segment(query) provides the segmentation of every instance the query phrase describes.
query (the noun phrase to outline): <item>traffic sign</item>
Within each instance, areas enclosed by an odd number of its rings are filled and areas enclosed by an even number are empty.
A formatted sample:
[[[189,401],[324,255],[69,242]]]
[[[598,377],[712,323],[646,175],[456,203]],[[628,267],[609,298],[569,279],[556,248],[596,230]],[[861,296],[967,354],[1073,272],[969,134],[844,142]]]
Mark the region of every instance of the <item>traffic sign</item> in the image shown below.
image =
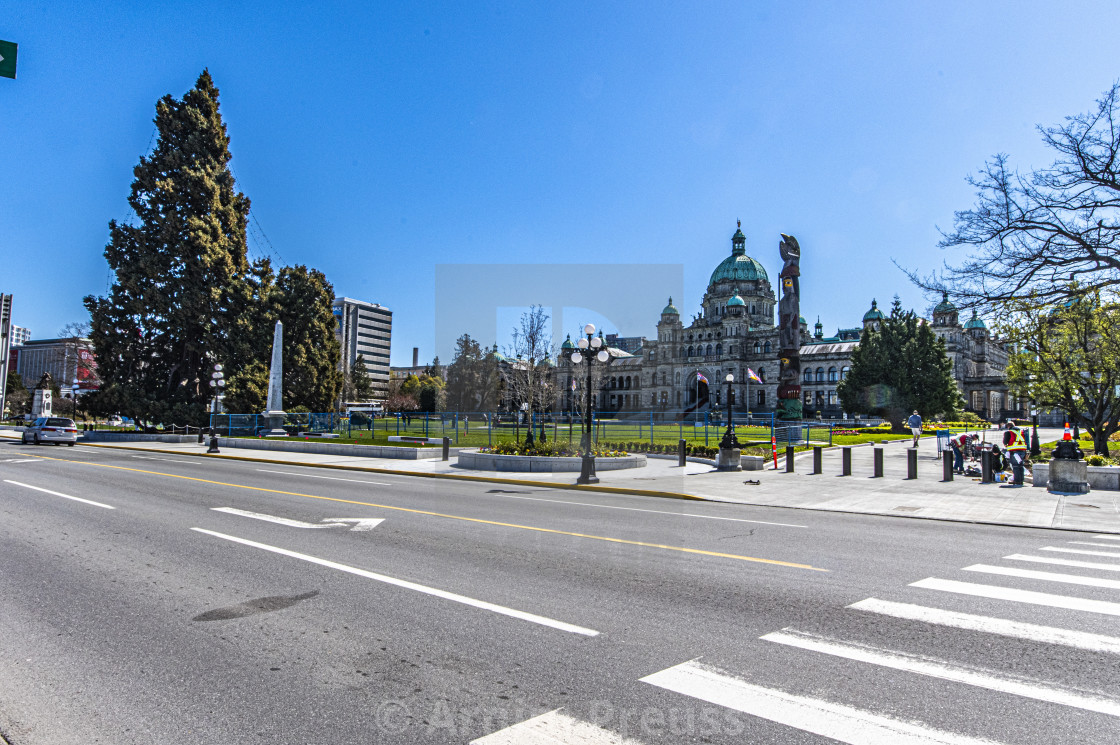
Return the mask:
[[[15,42],[0,41],[0,77],[16,78],[16,62],[18,46]]]

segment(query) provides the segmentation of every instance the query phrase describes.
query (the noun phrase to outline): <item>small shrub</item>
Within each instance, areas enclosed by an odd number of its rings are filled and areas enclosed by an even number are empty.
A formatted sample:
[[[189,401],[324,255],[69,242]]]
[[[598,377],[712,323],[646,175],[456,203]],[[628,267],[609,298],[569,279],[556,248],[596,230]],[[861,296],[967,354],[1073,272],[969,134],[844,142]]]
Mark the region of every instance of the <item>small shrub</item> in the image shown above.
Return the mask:
[[[1106,458],[1099,454],[1092,454],[1086,458],[1088,465],[1095,466],[1102,466],[1107,465]]]

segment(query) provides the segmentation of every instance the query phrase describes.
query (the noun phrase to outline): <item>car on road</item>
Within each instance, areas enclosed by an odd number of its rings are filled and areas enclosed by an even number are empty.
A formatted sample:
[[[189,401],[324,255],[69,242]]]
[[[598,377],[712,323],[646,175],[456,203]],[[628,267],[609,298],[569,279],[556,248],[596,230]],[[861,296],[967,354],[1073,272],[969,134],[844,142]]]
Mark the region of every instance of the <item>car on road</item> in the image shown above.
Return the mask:
[[[41,417],[34,420],[24,431],[22,437],[22,444],[33,443],[37,445],[47,443],[61,444],[65,443],[69,446],[74,446],[76,442],[78,429],[74,421],[68,418],[50,417]]]

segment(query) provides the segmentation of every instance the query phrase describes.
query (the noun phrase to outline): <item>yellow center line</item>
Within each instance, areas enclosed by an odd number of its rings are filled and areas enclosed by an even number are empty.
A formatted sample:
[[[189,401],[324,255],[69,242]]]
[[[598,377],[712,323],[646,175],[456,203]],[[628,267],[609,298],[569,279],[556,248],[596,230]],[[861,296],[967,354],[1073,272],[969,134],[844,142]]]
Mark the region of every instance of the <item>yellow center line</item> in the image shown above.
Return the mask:
[[[669,550],[681,552],[823,572],[830,571],[809,565],[748,556],[602,536],[488,520],[395,506],[257,487],[127,467],[34,455],[33,457],[55,461],[79,464],[186,480],[214,485],[364,506],[496,526],[590,539],[623,544]]]

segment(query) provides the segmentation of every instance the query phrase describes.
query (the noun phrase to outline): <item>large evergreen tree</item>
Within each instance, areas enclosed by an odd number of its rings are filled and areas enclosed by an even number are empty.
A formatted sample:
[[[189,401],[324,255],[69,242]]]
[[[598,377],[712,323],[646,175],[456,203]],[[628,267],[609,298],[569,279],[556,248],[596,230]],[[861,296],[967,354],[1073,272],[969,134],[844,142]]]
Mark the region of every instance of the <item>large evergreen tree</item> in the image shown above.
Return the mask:
[[[333,411],[337,407],[342,387],[343,375],[340,368],[341,348],[335,332],[337,322],[333,314],[334,288],[320,271],[300,265],[282,269],[276,279],[272,303],[283,326],[283,396],[286,409],[301,406],[313,412]]]
[[[156,105],[157,144],[151,155],[142,157],[135,169],[129,202],[137,218],[131,223],[110,222],[110,239],[104,254],[116,278],[107,297],[88,296],[84,302],[91,315],[91,333],[103,382],[101,391],[89,402],[100,412],[121,412],[143,420],[194,424],[205,418],[209,375],[215,362],[227,362],[237,346],[238,321],[249,295],[242,286],[248,271],[246,233],[249,200],[237,190],[230,168],[229,138],[219,110],[219,93],[206,70],[182,99],[165,96]]]
[[[468,334],[464,334],[456,340],[456,351],[452,362],[447,368],[447,384],[445,389],[446,403],[449,409],[462,412],[481,411],[490,411],[496,408],[497,400],[497,365],[495,357]]]
[[[836,387],[843,407],[846,412],[879,415],[901,429],[908,414],[916,410],[925,418],[950,413],[960,408],[961,399],[943,341],[911,311],[903,311],[897,298],[888,317],[883,320],[878,331],[868,329],[852,353],[850,374]]]
[[[358,401],[366,401],[373,397],[373,386],[363,354],[358,354],[350,369],[347,384],[350,395],[347,400]]]

